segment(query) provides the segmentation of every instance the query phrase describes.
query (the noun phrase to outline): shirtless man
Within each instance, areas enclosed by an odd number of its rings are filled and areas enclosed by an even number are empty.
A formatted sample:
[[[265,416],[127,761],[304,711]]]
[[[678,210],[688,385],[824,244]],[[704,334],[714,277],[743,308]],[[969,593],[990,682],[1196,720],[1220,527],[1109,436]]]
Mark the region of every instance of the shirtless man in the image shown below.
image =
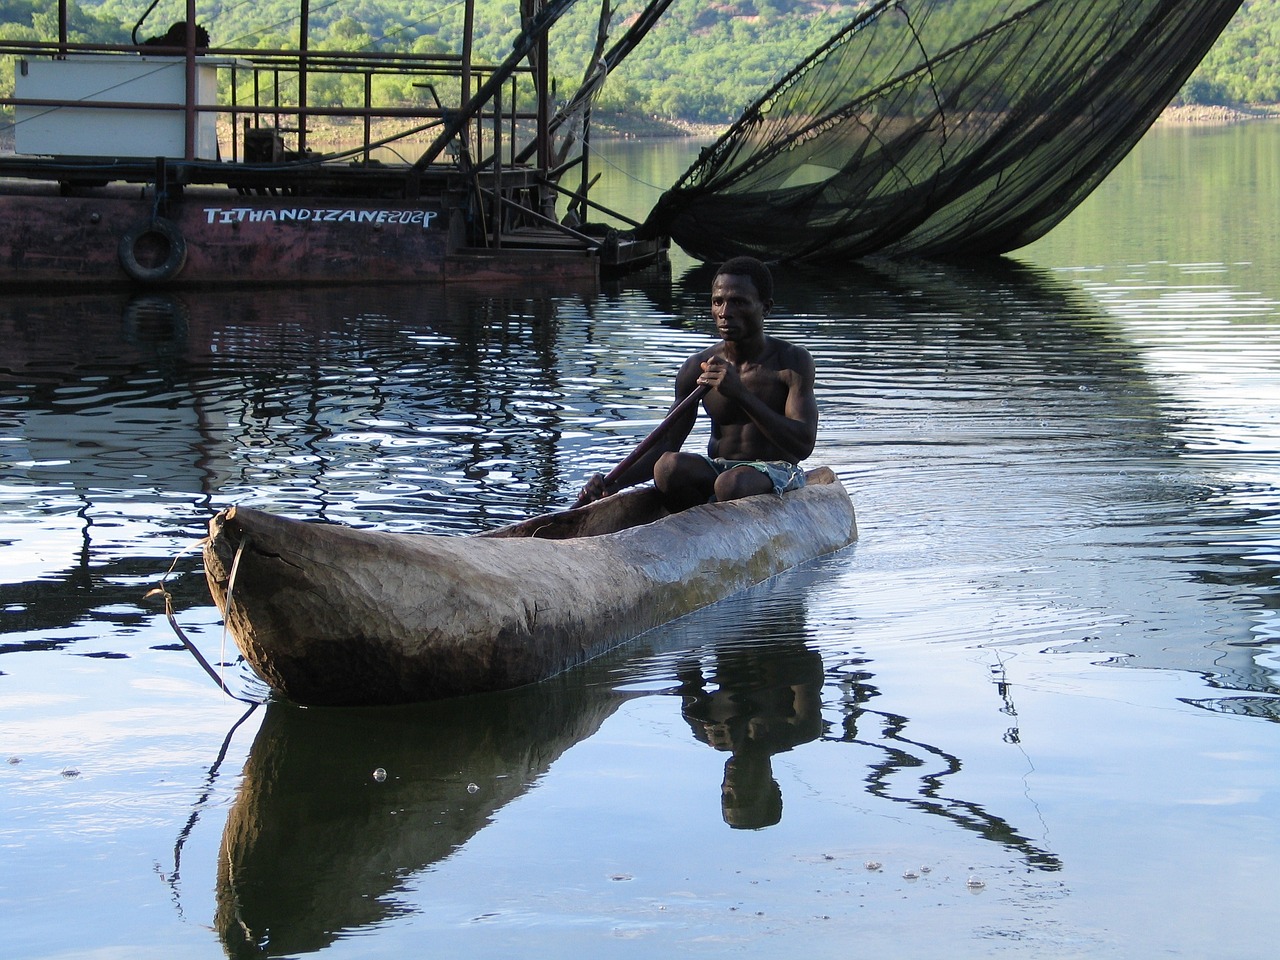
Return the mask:
[[[752,257],[737,257],[722,264],[712,282],[711,311],[722,341],[687,359],[678,372],[675,385],[676,405],[703,383],[711,388],[702,402],[712,422],[708,456],[679,452],[697,420],[696,406],[671,425],[662,441],[606,491],[602,474],[593,476],[583,488],[583,500],[587,502],[652,477],[669,510],[676,511],[713,499],[722,501],[771,492],[778,494],[804,485],[804,473],[797,465],[811,454],[815,444],[818,414],[814,390],[814,363],[805,349],[764,333],[763,322],[773,305],[772,278],[766,266]]]

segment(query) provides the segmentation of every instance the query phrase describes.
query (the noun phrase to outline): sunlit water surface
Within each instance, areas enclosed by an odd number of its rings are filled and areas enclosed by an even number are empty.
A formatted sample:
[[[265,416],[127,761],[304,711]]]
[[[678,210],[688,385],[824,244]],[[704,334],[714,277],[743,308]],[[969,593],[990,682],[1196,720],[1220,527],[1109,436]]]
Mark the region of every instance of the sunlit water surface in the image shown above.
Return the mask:
[[[810,347],[818,364],[823,428],[815,460],[835,467],[855,498],[861,535],[855,546],[672,624],[545,684],[502,695],[403,709],[333,711],[250,705],[223,695],[184,650],[151,589],[164,580],[179,623],[245,701],[261,698],[205,594],[197,547],[209,516],[231,502],[376,529],[469,534],[567,503],[587,473],[613,465],[661,418],[677,363],[714,336],[704,310],[709,277],[677,255],[673,280],[651,275],[605,292],[404,289],[0,299],[0,757],[0,911],[7,920],[0,955],[16,957],[515,956],[1098,957],[1268,957],[1280,859],[1276,572],[1280,569],[1280,250],[1275,233],[1277,127],[1156,131],[1075,217],[1010,262],[981,266],[905,265],[781,272],[772,332]],[[696,144],[603,146],[616,204],[639,213],[689,159]]]

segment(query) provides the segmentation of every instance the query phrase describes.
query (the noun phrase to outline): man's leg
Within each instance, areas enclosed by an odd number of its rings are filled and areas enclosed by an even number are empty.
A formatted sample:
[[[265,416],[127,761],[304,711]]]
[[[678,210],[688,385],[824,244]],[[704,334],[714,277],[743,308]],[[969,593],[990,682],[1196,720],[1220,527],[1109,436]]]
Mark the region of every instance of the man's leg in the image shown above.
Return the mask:
[[[675,452],[666,452],[655,462],[654,473],[655,485],[662,495],[664,504],[670,512],[679,512],[692,506],[707,502],[711,497],[716,481],[716,470],[703,458],[695,455]]]
[[[738,466],[722,473],[715,479],[714,490],[716,500],[722,502],[755,495],[774,492],[773,480],[765,473],[751,466]]]

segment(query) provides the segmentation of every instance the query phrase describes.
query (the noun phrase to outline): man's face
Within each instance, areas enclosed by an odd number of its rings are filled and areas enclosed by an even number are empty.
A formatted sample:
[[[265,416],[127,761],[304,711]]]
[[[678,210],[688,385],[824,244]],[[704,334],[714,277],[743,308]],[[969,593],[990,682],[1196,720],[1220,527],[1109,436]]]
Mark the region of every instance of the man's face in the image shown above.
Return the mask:
[[[760,334],[763,330],[763,320],[772,306],[772,300],[762,300],[751,278],[745,275],[721,274],[716,277],[713,283],[711,298],[712,315],[720,335],[726,341],[744,341]]]

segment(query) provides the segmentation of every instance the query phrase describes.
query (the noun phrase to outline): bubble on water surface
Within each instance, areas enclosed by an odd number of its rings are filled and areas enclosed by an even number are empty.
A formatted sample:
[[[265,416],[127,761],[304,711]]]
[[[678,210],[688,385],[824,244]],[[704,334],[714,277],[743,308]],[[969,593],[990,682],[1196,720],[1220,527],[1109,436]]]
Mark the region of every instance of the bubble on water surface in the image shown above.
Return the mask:
[[[379,767],[372,772],[372,777],[375,781],[380,783],[385,781],[387,776],[386,769]]]

